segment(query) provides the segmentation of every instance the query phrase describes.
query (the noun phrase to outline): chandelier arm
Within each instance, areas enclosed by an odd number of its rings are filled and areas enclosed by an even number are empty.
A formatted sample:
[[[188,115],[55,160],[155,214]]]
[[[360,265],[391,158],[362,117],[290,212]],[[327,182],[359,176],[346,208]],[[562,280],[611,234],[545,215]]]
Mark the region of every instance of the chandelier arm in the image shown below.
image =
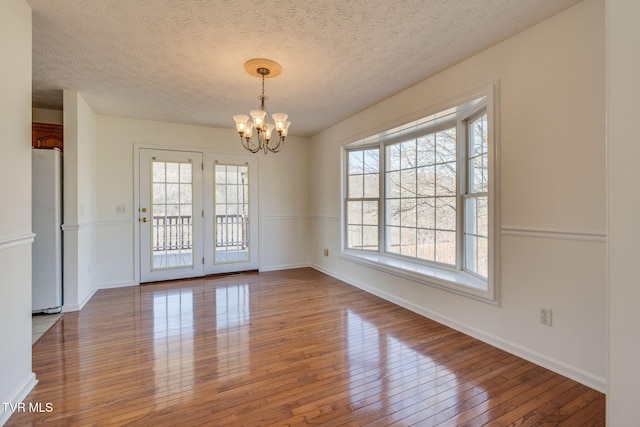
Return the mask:
[[[274,146],[273,147],[269,146],[269,151],[270,151],[274,153],[280,152],[284,145],[284,143],[285,137],[280,136],[277,141],[277,144]]]
[[[241,135],[240,140],[241,138],[241,142],[244,148],[252,153],[256,153],[260,150],[260,146],[259,145],[255,148],[252,148],[251,144],[250,146],[249,144],[251,140],[248,138],[243,138]]]

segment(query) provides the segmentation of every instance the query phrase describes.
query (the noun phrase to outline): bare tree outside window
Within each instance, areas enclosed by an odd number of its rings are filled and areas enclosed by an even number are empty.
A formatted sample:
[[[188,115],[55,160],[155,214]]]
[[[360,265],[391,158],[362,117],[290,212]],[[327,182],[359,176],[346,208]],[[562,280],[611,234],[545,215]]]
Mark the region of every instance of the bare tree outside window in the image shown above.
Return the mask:
[[[456,126],[387,146],[386,151],[387,166],[386,173],[386,215],[387,251],[416,258],[452,265],[456,265],[456,206],[457,182],[456,173],[457,151]]]

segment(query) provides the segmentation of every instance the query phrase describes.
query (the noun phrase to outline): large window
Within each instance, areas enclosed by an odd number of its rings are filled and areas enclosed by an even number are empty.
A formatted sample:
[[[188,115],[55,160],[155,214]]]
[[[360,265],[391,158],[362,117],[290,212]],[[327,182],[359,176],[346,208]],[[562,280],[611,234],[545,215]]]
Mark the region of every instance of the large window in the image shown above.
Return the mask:
[[[489,300],[495,301],[492,255],[498,252],[490,233],[498,228],[494,226],[496,211],[490,207],[496,196],[496,170],[491,153],[496,150],[490,96],[486,95],[459,104],[424,118],[383,132],[345,147],[344,245],[343,257],[397,273],[407,272],[411,278],[422,278],[425,282]]]
[[[385,178],[386,190],[385,194],[386,230],[386,248],[388,252],[449,265],[456,265],[456,238],[457,222],[456,205],[457,171],[456,126],[447,128],[385,146],[386,161]]]

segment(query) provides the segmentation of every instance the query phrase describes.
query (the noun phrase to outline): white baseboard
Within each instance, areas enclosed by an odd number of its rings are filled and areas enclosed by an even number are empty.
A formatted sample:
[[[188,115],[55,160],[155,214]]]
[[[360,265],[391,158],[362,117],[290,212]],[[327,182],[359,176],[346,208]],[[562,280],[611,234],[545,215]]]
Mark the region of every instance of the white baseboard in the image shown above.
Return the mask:
[[[80,311],[93,296],[97,291],[99,289],[92,289],[92,290],[83,301],[79,304],[63,304],[62,310],[63,314],[65,312],[69,312]]]
[[[102,284],[98,286],[98,289],[110,289],[117,288],[134,286],[138,286],[138,284],[133,281],[123,281],[121,282],[114,282]]]
[[[259,269],[260,272],[276,271],[280,270],[284,270],[309,267],[312,266],[308,263],[300,263],[298,264],[287,264],[283,265],[267,266],[261,266]]]
[[[24,381],[22,385],[10,398],[7,403],[15,404],[24,401],[27,396],[32,390],[38,382],[36,379],[35,373],[31,372]],[[5,411],[4,406],[7,405],[3,405],[3,407],[0,411],[0,426],[3,426],[9,419],[13,413],[11,410]]]
[[[583,370],[537,352],[531,349],[457,321],[398,297],[375,288],[354,279],[349,278],[316,265],[312,263],[311,267],[319,271],[400,306],[451,328],[491,345],[533,363],[578,382],[602,393],[606,393],[607,388],[606,379],[592,374]]]

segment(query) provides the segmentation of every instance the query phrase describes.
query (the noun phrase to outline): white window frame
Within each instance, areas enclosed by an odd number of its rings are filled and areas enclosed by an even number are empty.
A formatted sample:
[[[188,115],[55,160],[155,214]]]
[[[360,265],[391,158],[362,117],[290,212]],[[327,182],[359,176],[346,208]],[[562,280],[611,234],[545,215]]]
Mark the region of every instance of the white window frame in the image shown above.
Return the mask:
[[[342,191],[341,236],[342,248],[340,257],[345,260],[386,272],[421,283],[494,304],[499,305],[500,271],[500,186],[499,107],[498,103],[499,83],[495,82],[465,95],[420,111],[370,132],[369,136],[345,142],[342,147]],[[386,146],[410,138],[412,132],[404,129],[406,124],[420,123],[422,135],[440,129],[456,121],[458,146],[457,153],[457,187],[456,266],[445,265],[386,252],[386,234],[385,156]],[[477,118],[485,108],[488,122],[488,210],[488,275],[487,279],[464,269],[464,200],[468,198],[467,159],[468,139],[466,133],[467,122]],[[380,155],[378,246],[378,251],[347,249],[347,161],[349,151],[365,149],[378,146]],[[442,113],[455,113],[455,119]]]

